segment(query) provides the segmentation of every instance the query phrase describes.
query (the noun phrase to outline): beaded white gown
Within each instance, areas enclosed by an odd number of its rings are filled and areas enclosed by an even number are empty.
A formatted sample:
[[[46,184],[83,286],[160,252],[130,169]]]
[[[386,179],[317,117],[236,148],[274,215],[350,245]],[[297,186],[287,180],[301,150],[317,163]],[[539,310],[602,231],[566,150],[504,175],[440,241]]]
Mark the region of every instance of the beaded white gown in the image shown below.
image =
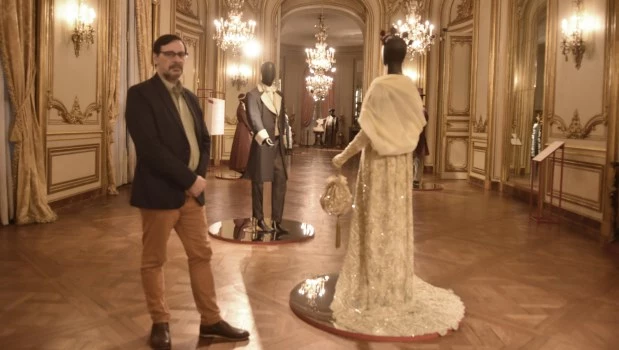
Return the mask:
[[[348,246],[343,266],[340,272],[331,308],[336,326],[350,331],[374,335],[395,336],[413,336],[435,333],[444,334],[457,328],[464,315],[464,304],[452,291],[432,286],[414,274],[413,192],[413,172],[412,153],[382,156],[378,154],[366,132],[362,130],[342,153],[334,158],[333,163],[338,167],[353,155],[361,151],[361,156],[357,178]]]

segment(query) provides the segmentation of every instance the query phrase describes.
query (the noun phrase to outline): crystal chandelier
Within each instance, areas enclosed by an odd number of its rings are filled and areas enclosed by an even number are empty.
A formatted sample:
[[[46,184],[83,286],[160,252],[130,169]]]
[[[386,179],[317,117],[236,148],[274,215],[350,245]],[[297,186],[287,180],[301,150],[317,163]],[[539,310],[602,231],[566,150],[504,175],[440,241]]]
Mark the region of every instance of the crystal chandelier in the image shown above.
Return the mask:
[[[312,96],[315,101],[322,101],[327,97],[333,82],[333,78],[325,74],[312,74],[306,77],[306,87],[308,91]]]
[[[416,54],[422,55],[429,51],[430,47],[434,42],[435,35],[433,34],[434,26],[428,20],[422,23],[420,14],[422,7],[421,0],[408,0],[405,2],[406,14],[406,18],[404,22],[398,20],[393,26],[397,29],[397,34],[405,40],[407,44],[407,51],[411,60],[413,60]]]
[[[327,48],[326,39],[328,36],[326,31],[328,27],[323,24],[324,17],[321,13],[319,17],[319,22],[317,26],[318,32],[314,35],[317,41],[315,44],[315,48],[305,48],[306,56],[307,56],[306,61],[309,67],[311,73],[324,73],[330,71],[334,71],[334,65],[336,61],[334,57],[335,49],[333,48]]]
[[[221,19],[214,21],[216,29],[216,33],[213,37],[219,47],[224,51],[230,49],[233,55],[237,55],[244,44],[254,38],[254,33],[256,22],[252,20],[245,22],[241,20],[242,16],[242,12],[243,0],[228,0],[227,2],[230,10],[228,14],[228,19],[219,18]]]

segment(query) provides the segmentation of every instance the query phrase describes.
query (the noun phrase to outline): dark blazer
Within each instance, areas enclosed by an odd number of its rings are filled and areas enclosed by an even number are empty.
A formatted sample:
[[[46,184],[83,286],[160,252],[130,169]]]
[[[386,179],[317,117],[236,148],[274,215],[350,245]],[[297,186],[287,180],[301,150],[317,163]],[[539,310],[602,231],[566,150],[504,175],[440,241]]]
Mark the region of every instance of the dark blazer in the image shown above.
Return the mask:
[[[285,160],[285,148],[284,139],[288,130],[285,114],[283,106],[285,106],[283,96],[279,112],[278,125],[275,125],[275,114],[268,109],[261,100],[262,93],[255,87],[246,95],[247,105],[247,113],[248,121],[252,129],[254,136],[262,129],[266,130],[270,138],[274,138],[276,126],[278,128],[280,139],[273,148],[266,145],[260,145],[252,138],[247,168],[242,178],[249,179],[255,182],[271,182],[273,177],[276,152],[280,153],[286,178],[288,178]],[[277,94],[282,95],[280,91],[276,91]]]
[[[419,136],[419,140],[417,145],[414,151],[414,155],[418,157],[422,157],[427,156],[429,155],[429,151],[426,138],[425,135],[425,129],[427,125],[423,127],[423,128]],[[427,124],[428,120],[428,114],[426,109],[424,107],[424,114],[426,122]]]
[[[137,161],[132,187],[131,205],[142,208],[157,209],[179,209],[185,202],[185,191],[191,187],[198,175],[205,176],[208,163],[210,159],[210,139],[197,96],[184,88],[182,94],[194,119],[196,135],[200,151],[198,167],[194,172],[188,168],[190,153],[190,147],[177,109],[168,90],[159,76],[155,74],[151,79],[133,86],[128,90],[125,116],[129,133],[136,147]],[[195,199],[204,206],[204,193]]]

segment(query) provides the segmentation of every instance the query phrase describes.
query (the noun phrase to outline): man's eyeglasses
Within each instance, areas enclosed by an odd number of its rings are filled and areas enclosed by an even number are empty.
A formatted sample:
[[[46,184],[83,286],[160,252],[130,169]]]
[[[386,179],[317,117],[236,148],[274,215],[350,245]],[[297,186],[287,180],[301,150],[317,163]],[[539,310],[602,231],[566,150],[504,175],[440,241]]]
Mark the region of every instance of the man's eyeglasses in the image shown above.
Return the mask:
[[[163,51],[159,53],[161,54],[168,58],[173,58],[176,56],[177,56],[182,59],[184,59],[188,57],[188,53],[186,52],[181,52],[167,51]]]

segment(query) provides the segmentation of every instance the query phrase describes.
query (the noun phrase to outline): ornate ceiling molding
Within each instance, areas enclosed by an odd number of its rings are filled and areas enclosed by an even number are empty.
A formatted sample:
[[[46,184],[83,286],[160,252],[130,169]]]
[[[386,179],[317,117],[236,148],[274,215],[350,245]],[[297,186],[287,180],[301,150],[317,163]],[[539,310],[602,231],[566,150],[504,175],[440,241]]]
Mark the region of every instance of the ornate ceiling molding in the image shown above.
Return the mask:
[[[455,21],[459,21],[462,20],[467,19],[473,16],[473,8],[474,4],[473,0],[464,0],[458,5],[457,6],[457,15]]]

